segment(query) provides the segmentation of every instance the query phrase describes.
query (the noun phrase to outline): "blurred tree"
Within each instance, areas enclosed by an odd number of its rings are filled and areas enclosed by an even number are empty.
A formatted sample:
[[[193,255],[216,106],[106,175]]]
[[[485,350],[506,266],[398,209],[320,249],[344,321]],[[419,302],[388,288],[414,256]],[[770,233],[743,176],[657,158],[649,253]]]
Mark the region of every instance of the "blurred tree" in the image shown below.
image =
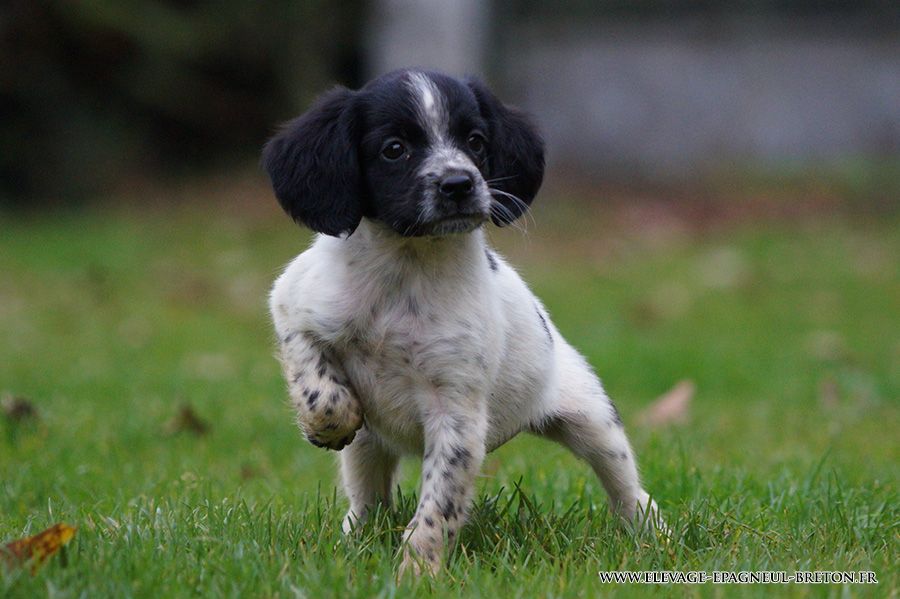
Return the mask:
[[[230,163],[254,154],[275,125],[298,111],[322,88],[336,81],[355,85],[361,77],[360,54],[363,0],[342,1],[306,0],[302,2],[225,0],[7,0],[0,9],[0,199],[17,204],[41,202],[67,203],[133,178],[169,174]]]

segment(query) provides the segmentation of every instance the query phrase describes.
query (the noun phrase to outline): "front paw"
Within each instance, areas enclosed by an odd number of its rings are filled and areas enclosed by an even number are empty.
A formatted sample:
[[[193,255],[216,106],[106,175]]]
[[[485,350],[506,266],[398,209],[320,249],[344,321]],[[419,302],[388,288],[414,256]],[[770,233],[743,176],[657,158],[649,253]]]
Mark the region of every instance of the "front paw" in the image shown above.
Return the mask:
[[[414,578],[418,578],[425,574],[433,577],[438,575],[441,569],[441,562],[432,554],[430,558],[407,546],[403,551],[403,555],[400,567],[397,574],[398,583],[408,574],[412,575]]]
[[[306,388],[302,390],[304,406],[299,418],[299,424],[307,439],[315,446],[339,451],[351,443],[363,423],[362,409],[359,401],[348,388],[338,384],[328,383],[315,388]]]
[[[401,565],[398,574],[398,579],[403,578],[407,573],[411,573],[415,578],[427,574],[433,576],[437,575],[441,570],[443,547],[443,539],[439,532],[435,530],[433,524],[426,529],[420,528],[418,521],[414,518],[404,536]],[[434,523],[433,519],[429,517],[428,521]]]

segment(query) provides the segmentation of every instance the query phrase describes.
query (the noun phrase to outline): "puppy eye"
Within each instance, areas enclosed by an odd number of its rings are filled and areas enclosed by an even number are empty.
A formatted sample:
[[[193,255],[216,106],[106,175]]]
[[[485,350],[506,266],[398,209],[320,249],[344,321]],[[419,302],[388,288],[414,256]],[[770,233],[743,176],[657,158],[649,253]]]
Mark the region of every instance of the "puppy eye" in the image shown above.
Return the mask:
[[[395,161],[405,156],[407,152],[405,145],[397,138],[388,139],[383,146],[380,154],[388,161]]]
[[[485,148],[486,141],[483,135],[477,132],[473,132],[467,139],[467,143],[469,150],[473,152],[477,156],[481,156],[485,152],[486,146]]]

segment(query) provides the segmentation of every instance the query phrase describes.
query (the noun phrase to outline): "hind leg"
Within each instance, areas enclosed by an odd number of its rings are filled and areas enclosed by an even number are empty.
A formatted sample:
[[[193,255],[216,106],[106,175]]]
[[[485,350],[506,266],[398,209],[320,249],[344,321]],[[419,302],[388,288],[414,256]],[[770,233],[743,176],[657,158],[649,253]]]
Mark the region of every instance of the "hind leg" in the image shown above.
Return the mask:
[[[550,406],[546,418],[537,432],[566,446],[578,456],[588,462],[601,481],[609,497],[611,509],[625,519],[639,525],[648,519],[651,524],[662,526],[656,505],[640,484],[635,456],[626,436],[623,424],[615,407],[604,391],[600,382],[581,356],[570,348],[560,372],[560,382],[556,402]]]

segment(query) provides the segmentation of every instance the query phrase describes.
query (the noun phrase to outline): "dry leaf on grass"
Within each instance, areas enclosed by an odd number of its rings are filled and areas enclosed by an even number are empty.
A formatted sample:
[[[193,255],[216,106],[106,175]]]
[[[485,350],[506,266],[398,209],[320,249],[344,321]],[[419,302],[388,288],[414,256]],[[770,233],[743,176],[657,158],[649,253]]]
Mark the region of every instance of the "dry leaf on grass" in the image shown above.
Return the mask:
[[[32,563],[32,575],[36,572],[37,568],[64,545],[71,540],[76,532],[75,528],[63,523],[58,523],[39,534],[7,543],[0,550],[0,561],[4,562],[11,567],[23,565],[28,563]]]
[[[818,395],[820,406],[825,409],[829,410],[833,410],[839,407],[840,403],[840,389],[836,380],[831,377],[827,377],[820,380],[818,390]]]
[[[5,417],[12,422],[19,422],[36,418],[37,411],[32,402],[23,397],[6,394],[0,400],[0,409]]]
[[[241,465],[239,473],[241,480],[245,481],[260,477],[262,473],[258,468],[248,463],[245,463]]]
[[[166,422],[164,429],[166,433],[172,435],[183,432],[187,432],[199,436],[206,435],[209,431],[209,424],[201,418],[189,404],[183,404],[179,409],[178,413]]]
[[[689,380],[682,380],[671,389],[657,399],[638,415],[638,421],[642,426],[657,427],[686,423],[688,419],[690,410],[690,404],[696,389],[695,384]]]

